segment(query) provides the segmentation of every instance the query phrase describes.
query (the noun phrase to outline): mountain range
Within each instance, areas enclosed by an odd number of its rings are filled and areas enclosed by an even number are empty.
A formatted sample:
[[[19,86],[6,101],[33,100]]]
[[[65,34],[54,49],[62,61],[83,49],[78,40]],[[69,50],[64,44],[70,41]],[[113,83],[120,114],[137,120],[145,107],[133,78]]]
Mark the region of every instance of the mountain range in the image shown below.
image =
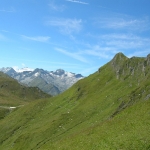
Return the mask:
[[[5,73],[11,77],[17,80],[21,83],[26,85],[30,87],[38,87],[43,91],[53,96],[63,92],[64,91],[70,87],[79,80],[85,78],[80,74],[74,74],[76,73],[67,72],[61,69],[55,70],[57,71],[47,71],[42,69],[38,69],[32,70],[26,67],[19,70],[14,70],[13,68],[9,67],[5,68],[1,68],[0,71],[4,72]]]
[[[62,93],[56,96],[37,99],[25,101],[24,90],[22,96],[22,89],[21,85],[14,90],[13,86],[8,87],[11,85],[15,85],[16,83],[11,84],[13,79],[7,78],[1,78],[0,87],[0,99],[2,102],[3,107],[0,107],[0,115],[2,116],[0,122],[0,149],[5,150],[32,150],[92,150],[150,150],[150,67],[150,54],[145,57],[136,57],[128,58],[122,53],[117,53],[113,59],[98,69],[98,71],[79,81]],[[7,113],[4,114],[4,109],[8,109],[8,105],[7,100],[13,103],[11,105],[17,108],[7,110]],[[13,104],[16,98],[20,101],[22,100],[23,106],[18,108],[16,104]],[[26,87],[28,92],[31,92],[27,95],[34,97],[34,92],[32,91],[31,87]],[[16,92],[21,90],[21,94]],[[35,94],[39,94],[37,90]],[[16,97],[12,99],[14,95]],[[20,99],[21,96],[24,99]]]

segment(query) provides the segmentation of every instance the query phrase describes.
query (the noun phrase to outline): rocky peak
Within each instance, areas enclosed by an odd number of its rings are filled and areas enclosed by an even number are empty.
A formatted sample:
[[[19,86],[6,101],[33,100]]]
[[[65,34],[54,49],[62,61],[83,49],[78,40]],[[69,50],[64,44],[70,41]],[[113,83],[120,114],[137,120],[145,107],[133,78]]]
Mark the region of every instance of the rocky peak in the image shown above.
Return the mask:
[[[61,75],[65,74],[65,71],[62,69],[58,69],[54,72],[53,73],[53,74],[61,76]]]
[[[120,53],[117,53],[114,57],[111,62],[113,62],[111,63],[115,65],[116,63],[116,65],[125,60],[128,59],[123,53],[119,52]]]
[[[117,80],[118,79],[122,78],[126,78],[126,76],[134,75],[134,77],[139,75],[144,77],[144,75],[145,77],[148,73],[147,69],[150,64],[150,53],[146,58],[142,57],[136,57],[134,56],[130,58],[127,58],[124,54],[120,53],[116,54],[114,58],[110,61],[110,63],[112,67],[115,72]]]
[[[128,59],[123,53],[119,52],[120,53],[117,53],[111,61],[112,62],[110,62],[113,68],[116,72],[117,76],[119,75],[118,74],[121,70],[123,66],[124,62],[124,61]],[[119,77],[117,77],[117,78],[118,78]]]
[[[0,71],[1,71],[9,75],[16,74],[16,72],[13,68],[9,67],[5,68],[4,67],[0,69]]]
[[[48,73],[48,71],[41,69],[37,68],[31,73],[35,74],[33,73],[38,73],[43,74]]]
[[[84,77],[80,74],[76,74],[75,77],[78,78],[82,78]]]

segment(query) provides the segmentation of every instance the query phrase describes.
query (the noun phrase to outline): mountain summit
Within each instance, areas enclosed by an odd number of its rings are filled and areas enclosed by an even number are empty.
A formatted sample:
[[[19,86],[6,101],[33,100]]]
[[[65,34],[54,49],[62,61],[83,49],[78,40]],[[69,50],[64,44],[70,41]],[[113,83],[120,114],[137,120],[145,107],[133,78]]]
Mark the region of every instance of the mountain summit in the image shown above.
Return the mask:
[[[110,61],[110,63],[116,74],[117,78],[121,77],[122,78],[127,78],[127,76],[132,75],[132,76],[135,75],[135,78],[138,78],[138,76],[146,76],[146,75],[148,71],[148,67],[146,66],[149,66],[150,62],[150,54],[145,57],[136,57],[134,56],[130,58],[127,58],[124,54],[120,53],[116,54],[114,58]]]
[[[5,68],[1,68],[0,71],[1,71],[7,74],[13,78],[17,80],[21,83],[22,83],[31,87],[38,87],[43,91],[51,95],[56,95],[64,91],[70,87],[79,80],[84,78],[81,74],[77,74],[69,72],[67,72],[62,69],[58,69],[55,71],[49,71],[37,68],[34,70],[32,70],[26,67],[15,71],[13,68],[9,67]]]

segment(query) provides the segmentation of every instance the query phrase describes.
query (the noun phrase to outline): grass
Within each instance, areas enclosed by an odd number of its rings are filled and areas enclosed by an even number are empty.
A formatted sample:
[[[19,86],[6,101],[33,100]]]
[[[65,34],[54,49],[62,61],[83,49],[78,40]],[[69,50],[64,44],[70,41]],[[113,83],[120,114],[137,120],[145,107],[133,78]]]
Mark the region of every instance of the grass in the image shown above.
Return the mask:
[[[21,85],[15,80],[11,78],[7,75],[1,72],[0,73],[0,119],[2,119],[11,112],[13,111],[9,109],[9,107],[20,106],[28,104],[31,100],[32,101],[43,98],[50,97],[51,97],[50,95],[46,94],[38,89],[39,88],[31,88]]]
[[[42,98],[51,97],[47,94],[46,94],[38,89],[38,88],[27,87],[20,84],[15,80],[4,74],[5,73],[0,72],[0,106],[6,105],[9,106],[15,106],[27,103],[30,101]]]
[[[150,87],[150,80],[149,65],[145,66],[145,71],[142,71],[143,65],[146,63],[144,58],[137,58],[127,59],[124,55],[120,54],[115,56],[113,60],[100,68],[99,72],[93,74],[86,78],[81,80],[65,92],[55,97],[30,102],[23,107],[18,108],[0,121],[0,148],[5,150],[9,149],[13,150],[30,149],[50,150],[52,149],[71,150],[69,149],[76,150],[80,149],[87,150],[100,150],[98,149],[107,150],[111,149],[124,150],[131,149],[146,150],[150,149],[150,138],[149,134],[150,130]],[[130,68],[134,68],[134,72]]]

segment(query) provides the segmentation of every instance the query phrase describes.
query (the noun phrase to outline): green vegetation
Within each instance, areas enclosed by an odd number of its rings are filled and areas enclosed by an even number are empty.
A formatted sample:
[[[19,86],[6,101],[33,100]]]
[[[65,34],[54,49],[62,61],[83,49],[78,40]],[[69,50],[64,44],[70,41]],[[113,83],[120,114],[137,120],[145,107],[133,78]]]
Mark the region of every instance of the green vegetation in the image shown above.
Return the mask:
[[[121,53],[119,53],[108,63],[102,67],[95,73],[86,78],[79,81],[69,89],[63,93],[55,97],[33,101],[15,110],[0,121],[0,149],[7,150],[9,149],[14,150],[30,150],[28,149],[37,150],[35,149],[44,150],[59,150],[57,149],[66,150],[88,150],[111,150],[131,150],[146,150],[150,149],[150,93],[150,55],[146,58],[139,58],[135,57],[130,59],[125,56]]]
[[[7,114],[13,110],[8,107],[16,107],[21,106],[27,104],[31,101],[37,100],[38,99],[51,97],[50,95],[46,94],[37,88],[31,88],[21,85],[15,80],[11,78],[7,75],[1,72],[0,73],[0,119],[4,118]]]

